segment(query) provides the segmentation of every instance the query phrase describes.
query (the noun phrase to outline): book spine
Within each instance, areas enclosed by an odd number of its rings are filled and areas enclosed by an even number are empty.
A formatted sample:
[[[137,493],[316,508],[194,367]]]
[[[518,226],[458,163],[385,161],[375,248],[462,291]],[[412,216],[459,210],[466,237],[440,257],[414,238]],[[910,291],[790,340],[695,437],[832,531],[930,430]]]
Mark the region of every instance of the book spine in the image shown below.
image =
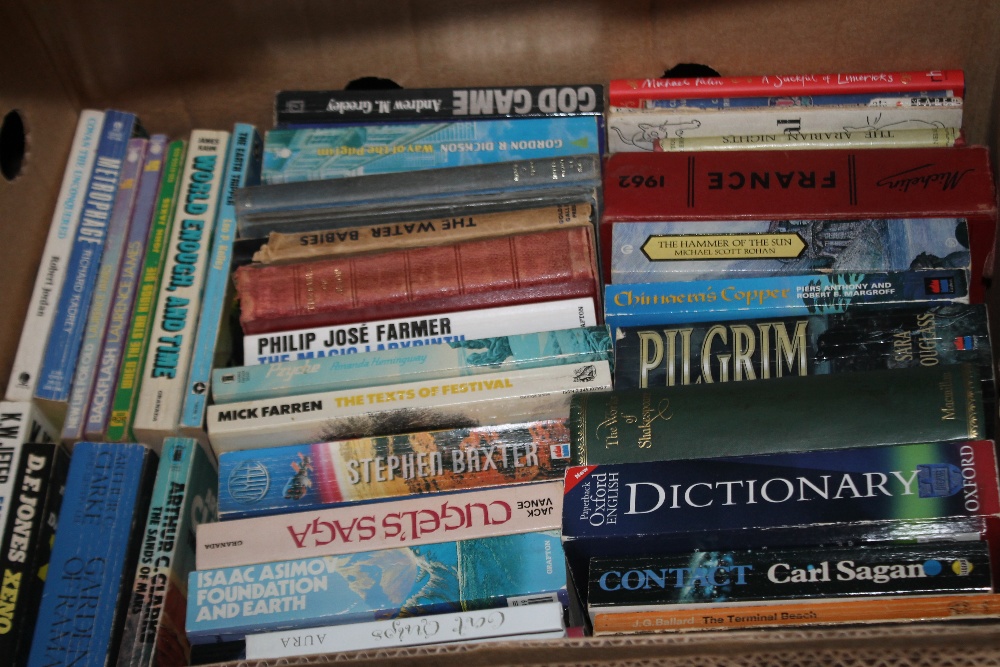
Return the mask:
[[[80,442],[74,447],[65,489],[66,510],[61,513],[29,659],[29,666],[84,664],[112,664],[116,662],[125,608],[128,597],[122,583],[133,579],[142,522],[146,516],[149,489],[155,469],[155,457],[147,447],[135,444]],[[94,539],[96,529],[100,531],[100,539]]]
[[[339,555],[358,552],[546,530],[559,530],[561,526],[562,481],[556,480],[452,493],[436,493],[370,504],[353,504],[334,508],[224,521],[202,526],[197,533],[197,570],[240,566],[272,561]]]
[[[864,545],[846,548],[715,550],[658,555],[591,559],[588,583],[588,611],[592,619],[599,613],[647,612],[686,608],[694,610],[706,606],[721,608],[763,603],[780,604],[809,599],[875,598],[936,594],[992,593],[990,556],[986,541],[952,543]]]
[[[9,664],[21,667],[27,662],[31,629],[35,626],[57,522],[69,463],[69,456],[65,449],[53,442],[45,443],[29,442],[24,444],[14,486],[16,493],[0,549],[0,569],[6,595],[0,617],[0,654],[10,660]]]
[[[750,96],[797,95],[813,95],[883,93],[903,93],[945,89],[956,97],[964,97],[964,73],[960,70],[941,70],[926,72],[914,71],[890,72],[774,75],[727,77],[623,79],[611,79],[608,89],[610,107],[634,107],[642,100],[681,98],[708,98]]]
[[[893,218],[778,220],[637,222],[614,224],[611,233],[611,277],[613,283],[637,283],[700,280],[712,278],[737,278],[846,272],[868,272],[971,268],[968,240],[968,223],[964,218],[945,217],[941,218]]]
[[[212,374],[214,403],[218,404],[347,389],[354,389],[394,383],[468,376],[527,368],[561,365],[602,360],[612,362],[612,343],[607,326],[594,326],[451,342],[420,348],[398,348],[377,352],[297,360],[261,365],[216,369]]]
[[[207,394],[213,365],[225,365],[225,359],[219,359],[217,352],[224,350],[227,346],[220,346],[221,337],[229,335],[228,321],[231,292],[231,269],[235,231],[235,217],[234,198],[236,189],[259,183],[260,177],[262,142],[254,126],[238,122],[234,129],[229,149],[208,269],[190,366],[179,421],[179,432],[192,437],[204,438],[204,422]]]
[[[106,231],[106,240],[95,282],[79,352],[73,375],[63,427],[62,437],[65,442],[75,442],[83,438],[86,418],[101,360],[101,351],[115,299],[118,279],[125,258],[139,180],[148,149],[148,139],[134,138],[129,141]]]
[[[184,172],[180,183],[171,236],[164,251],[166,255],[157,301],[149,334],[149,343],[133,420],[132,430],[137,440],[159,449],[164,438],[177,432],[193,349],[195,332],[209,260],[210,244],[222,191],[224,164],[230,138],[228,131],[196,130],[191,133]]]
[[[250,334],[243,337],[243,361],[246,366],[412,348],[421,348],[441,344],[460,344],[466,340],[505,335],[518,335],[577,327],[597,326],[597,313],[592,296],[518,305],[436,313],[428,317],[386,319],[339,326],[317,327],[264,334]],[[213,383],[213,392],[220,385]]]
[[[521,160],[561,157],[601,152],[596,116],[561,116],[545,118],[521,118],[514,120],[468,120],[376,125],[360,124],[332,124],[321,127],[279,128],[266,131],[262,175],[263,184],[289,183],[376,174],[384,174],[482,164],[506,163]]]
[[[970,364],[957,364],[806,376],[792,376],[751,384],[732,382],[616,391],[602,394],[583,394],[572,397],[570,417],[576,464],[671,460],[689,456],[688,442],[697,441],[699,456],[708,457],[936,441],[978,440],[984,436],[981,383],[977,367]],[[808,419],[781,418],[787,415],[809,415]]]
[[[844,135],[844,141],[885,137],[884,133],[902,131],[960,129],[962,124],[963,107],[906,106],[877,108],[851,106],[827,107],[775,107],[747,108],[731,111],[684,108],[610,112],[607,117],[609,152],[656,150],[656,142],[663,146],[669,141],[678,140],[680,144],[692,140],[740,136],[762,137],[761,141],[781,141],[785,135],[806,136]]]
[[[893,369],[923,365],[970,363],[980,367],[984,398],[995,399],[995,393],[986,309],[983,304],[965,305],[958,304],[888,309],[849,309],[843,314],[821,313],[797,317],[737,319],[703,323],[616,328],[615,333],[615,389],[624,389],[766,379],[800,375],[816,375],[850,371]]]
[[[67,273],[67,260],[71,252],[83,204],[82,191],[86,186],[95,161],[96,149],[105,114],[101,111],[88,109],[81,111],[71,146],[48,234],[12,367],[5,397],[12,401],[29,400],[33,397],[47,340],[54,320],[53,304],[61,293]]]
[[[274,115],[277,126],[290,125],[435,119],[448,120],[475,118],[504,118],[509,119],[538,116],[601,115],[604,110],[604,86],[599,84],[568,84],[555,86],[527,86],[503,88],[451,88],[362,91],[331,90],[280,91],[275,95]]]
[[[239,449],[248,449],[352,438],[398,432],[452,428],[463,425],[490,425],[565,417],[568,413],[570,398],[576,392],[598,392],[611,390],[610,364],[601,361],[481,375],[474,377],[402,383],[364,389],[355,389],[210,406],[207,417],[209,439],[216,454]]]
[[[918,106],[963,106],[963,98],[953,96],[953,90],[929,90],[918,93],[905,93],[889,94],[879,93],[780,96],[689,98],[641,100],[636,107],[612,107],[611,110],[668,109],[691,107],[697,109],[716,109],[720,110],[739,109],[750,107],[785,107],[844,106],[849,105],[875,107]]]
[[[925,129],[898,129],[890,128],[878,130],[862,130],[751,134],[730,134],[718,136],[678,137],[660,139],[653,149],[635,148],[630,150],[657,150],[665,152],[756,150],[818,150],[835,149],[934,148],[960,146],[961,134],[959,129],[947,127],[933,127]]]
[[[252,634],[246,635],[246,660],[290,658],[305,655],[472,641],[489,639],[508,640],[524,635],[528,638],[546,633],[565,633],[562,604],[550,602],[518,606],[506,609],[448,612],[419,617],[363,622],[348,625]]]
[[[397,498],[434,492],[460,491],[522,483],[561,480],[570,457],[570,435],[567,418],[520,423],[508,422],[493,426],[460,428],[361,438],[352,440],[223,452],[220,457],[219,515],[225,519],[315,510],[347,503]]]
[[[125,243],[123,260],[111,308],[98,368],[84,426],[86,439],[96,441],[103,439],[106,431],[125,341],[126,329],[130,321],[136,295],[140,269],[147,249],[155,201],[162,175],[164,151],[168,141],[166,135],[153,135],[149,141],[147,156],[138,183],[133,217]]]
[[[441,246],[392,251],[378,254],[284,265],[237,267],[234,277],[241,307],[240,321],[246,335],[304,327],[354,323],[383,318],[389,314],[412,317],[440,312],[582,297],[597,296],[598,282],[595,247],[590,227],[573,227],[557,230]],[[337,285],[337,289],[315,289],[322,284]]]
[[[154,210],[130,324],[121,362],[107,430],[107,440],[114,442],[134,440],[131,429],[134,409],[149,341],[150,317],[154,310],[166,254],[164,250],[172,228],[173,213],[177,200],[177,187],[183,166],[187,143],[183,139],[170,142],[164,162],[163,173]]]
[[[183,585],[195,563],[195,552],[192,542],[199,524],[217,521],[216,494],[218,479],[214,463],[194,438],[166,438],[151,496],[136,574],[134,579],[118,665],[189,665],[190,646],[183,632],[184,618],[176,613],[186,607],[186,591]]]
[[[842,272],[806,275],[779,275],[769,278],[725,278],[687,282],[633,283],[605,285],[605,323],[613,329],[626,326],[644,326],[766,317],[780,317],[843,313],[850,309],[878,309],[919,304],[968,302],[968,271],[964,269],[946,269],[886,272]]]
[[[742,607],[737,610],[708,608],[696,610],[663,611],[616,614],[604,613],[595,616],[593,629],[594,635],[609,635],[671,631],[726,630],[796,626],[835,625],[925,621],[967,621],[995,617],[1000,611],[1000,594],[980,594],[976,595],[933,595],[893,599],[828,601],[751,606]]]
[[[112,110],[107,112],[91,175],[84,198],[80,221],[67,264],[67,277],[57,302],[52,329],[47,344],[35,393],[36,398],[50,402],[49,412],[60,417],[65,413],[72,379],[82,341],[106,238],[106,233],[127,151],[127,146],[137,120],[132,114]]]
[[[585,203],[436,219],[380,225],[367,225],[292,234],[272,232],[267,241],[253,256],[253,262],[272,264],[355,254],[365,254],[393,249],[412,248],[541,231],[575,225],[591,224],[592,206]]]
[[[190,573],[187,618],[188,638],[195,644],[242,639],[249,633],[344,624],[449,611],[517,606],[521,599],[546,598],[550,601],[565,600],[566,578],[558,531],[508,535],[357,553],[343,556],[280,561],[236,568],[197,571]],[[393,591],[385,588],[390,577]],[[357,577],[363,571],[372,576]]]

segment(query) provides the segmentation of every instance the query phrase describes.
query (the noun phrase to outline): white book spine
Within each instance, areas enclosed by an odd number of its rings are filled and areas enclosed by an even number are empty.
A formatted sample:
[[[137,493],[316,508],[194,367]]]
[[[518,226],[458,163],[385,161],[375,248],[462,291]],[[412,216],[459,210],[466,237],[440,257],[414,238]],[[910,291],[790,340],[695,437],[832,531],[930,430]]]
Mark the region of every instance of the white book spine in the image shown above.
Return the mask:
[[[787,133],[850,132],[876,132],[882,130],[928,130],[938,128],[961,128],[963,108],[959,107],[886,107],[771,107],[731,110],[691,109],[661,109],[625,112],[609,112],[607,119],[609,152],[647,151],[654,150],[652,145],[662,140],[681,138],[720,137],[728,135],[762,135]]]
[[[585,297],[565,300],[452,312],[424,317],[390,319],[338,326],[327,326],[244,336],[244,364],[248,366],[302,359],[353,354],[489,337],[517,335],[597,325],[594,299]]]
[[[14,401],[28,401],[33,396],[54,315],[54,307],[65,281],[68,257],[71,252],[89,178],[93,166],[105,114],[101,111],[85,110],[80,114],[46,242],[12,368],[5,398]]]
[[[14,487],[17,468],[19,463],[22,445],[29,442],[42,443],[55,442],[59,434],[51,423],[31,401],[0,401],[0,542],[6,528],[8,515],[16,491]]]
[[[555,601],[514,607],[462,612],[445,613],[315,628],[280,631],[246,635],[246,660],[274,659],[339,652],[502,639],[526,639],[564,636],[563,605]]]
[[[272,561],[336,555],[413,545],[488,537],[496,535],[561,529],[563,480],[510,485],[457,493],[420,494],[386,502],[342,505],[338,507],[201,524],[197,530],[196,557],[198,570],[234,567]],[[432,458],[430,466],[442,467],[441,457]]]
[[[194,130],[191,135],[160,289],[150,331],[150,348],[147,355],[133,429],[136,439],[159,452],[164,438],[177,434],[208,265],[214,225],[221,193],[230,133],[226,131]]]
[[[491,425],[568,417],[571,395],[591,391],[611,391],[611,366],[606,360],[554,367],[546,367],[449,379],[394,384],[364,389],[354,389],[210,406],[207,419],[209,441],[217,455],[230,451],[335,440],[392,433],[455,427],[468,424]]]

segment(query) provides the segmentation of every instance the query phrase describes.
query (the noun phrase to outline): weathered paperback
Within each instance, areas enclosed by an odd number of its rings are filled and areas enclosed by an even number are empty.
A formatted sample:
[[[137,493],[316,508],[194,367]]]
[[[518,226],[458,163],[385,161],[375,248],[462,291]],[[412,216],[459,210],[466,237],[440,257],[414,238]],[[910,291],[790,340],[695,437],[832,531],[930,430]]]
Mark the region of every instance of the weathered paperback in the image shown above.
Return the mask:
[[[0,401],[0,527],[5,526],[12,505],[17,494],[16,473],[25,443],[50,443],[59,441],[59,432],[44,413],[32,401]]]

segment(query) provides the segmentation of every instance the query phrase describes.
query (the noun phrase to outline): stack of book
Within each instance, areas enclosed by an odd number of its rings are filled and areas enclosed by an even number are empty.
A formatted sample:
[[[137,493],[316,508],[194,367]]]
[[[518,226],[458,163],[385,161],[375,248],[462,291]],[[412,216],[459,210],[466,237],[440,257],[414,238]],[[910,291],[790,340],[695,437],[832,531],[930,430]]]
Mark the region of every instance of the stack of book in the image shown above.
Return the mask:
[[[960,145],[965,75],[960,69],[935,71],[885,72],[611,80],[609,88],[608,145],[610,152],[640,152],[730,150],[794,150],[824,148],[933,147]]]

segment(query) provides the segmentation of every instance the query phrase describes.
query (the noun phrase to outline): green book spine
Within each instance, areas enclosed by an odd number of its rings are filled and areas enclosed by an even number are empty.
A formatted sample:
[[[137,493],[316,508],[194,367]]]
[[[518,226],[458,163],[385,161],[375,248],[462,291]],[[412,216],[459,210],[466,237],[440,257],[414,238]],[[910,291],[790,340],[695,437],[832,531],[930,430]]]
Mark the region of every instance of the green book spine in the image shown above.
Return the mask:
[[[135,441],[131,429],[133,414],[139,392],[142,369],[144,365],[149,343],[149,330],[165,258],[166,241],[169,237],[176,201],[177,187],[184,162],[187,140],[176,140],[171,142],[166,153],[164,173],[158,196],[141,276],[141,280],[127,337],[109,422],[106,440],[113,442]]]
[[[978,368],[968,364],[776,378],[760,382],[730,382],[578,394],[571,399],[570,423],[574,465],[657,461],[926,442],[981,439],[985,429]]]

